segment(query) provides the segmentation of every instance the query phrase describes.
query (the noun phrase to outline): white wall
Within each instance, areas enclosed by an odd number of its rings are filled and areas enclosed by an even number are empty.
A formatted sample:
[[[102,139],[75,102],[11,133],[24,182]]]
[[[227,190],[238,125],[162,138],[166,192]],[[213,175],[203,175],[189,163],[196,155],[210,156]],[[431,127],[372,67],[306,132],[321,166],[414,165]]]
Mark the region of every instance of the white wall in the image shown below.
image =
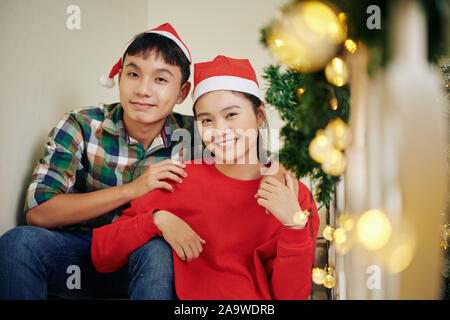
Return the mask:
[[[47,134],[65,112],[86,105],[94,105],[100,102],[111,102],[118,101],[117,89],[108,90],[101,87],[98,82],[98,78],[110,69],[120,56],[122,45],[133,35],[144,30],[147,25],[147,0],[122,1],[118,0],[41,0],[37,1],[23,0],[0,0],[0,41],[1,45],[0,62],[0,138],[0,235],[9,229],[24,221],[23,208],[26,188],[36,161],[41,157]],[[69,30],[66,26],[66,21],[70,15],[66,13],[66,8],[73,3],[81,8],[81,30]]]

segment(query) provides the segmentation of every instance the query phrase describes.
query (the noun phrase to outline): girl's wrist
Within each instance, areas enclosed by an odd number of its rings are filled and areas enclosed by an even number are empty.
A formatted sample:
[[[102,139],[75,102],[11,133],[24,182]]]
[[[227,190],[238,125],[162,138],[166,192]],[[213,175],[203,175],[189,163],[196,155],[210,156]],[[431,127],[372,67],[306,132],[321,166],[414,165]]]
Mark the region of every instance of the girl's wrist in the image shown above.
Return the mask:
[[[291,223],[284,223],[283,225],[287,227],[289,227],[293,229],[303,229],[306,225],[308,221],[308,219],[309,211],[305,210],[306,211],[301,210],[297,210],[292,216],[291,219]]]

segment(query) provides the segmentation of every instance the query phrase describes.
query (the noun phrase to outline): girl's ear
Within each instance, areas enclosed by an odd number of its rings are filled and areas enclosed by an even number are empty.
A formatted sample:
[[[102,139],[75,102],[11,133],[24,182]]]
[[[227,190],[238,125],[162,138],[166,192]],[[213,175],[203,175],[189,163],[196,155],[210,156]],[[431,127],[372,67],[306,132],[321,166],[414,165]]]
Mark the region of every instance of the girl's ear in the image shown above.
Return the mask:
[[[264,123],[266,120],[265,105],[263,101],[260,106],[257,109],[257,118],[258,126],[261,127]]]

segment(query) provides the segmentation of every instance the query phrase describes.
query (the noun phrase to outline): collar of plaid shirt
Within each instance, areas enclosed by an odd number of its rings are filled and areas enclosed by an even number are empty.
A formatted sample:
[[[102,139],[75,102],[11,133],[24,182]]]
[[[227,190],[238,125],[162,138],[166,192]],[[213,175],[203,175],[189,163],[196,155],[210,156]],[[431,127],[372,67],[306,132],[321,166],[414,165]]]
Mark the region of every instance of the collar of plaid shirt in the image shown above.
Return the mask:
[[[118,135],[126,141],[130,145],[138,145],[141,143],[139,141],[132,137],[126,132],[123,120],[123,108],[119,102],[114,108],[107,116],[103,122],[102,127],[104,130],[113,135]],[[159,135],[155,137],[147,152],[153,152],[159,149],[164,148],[168,148],[171,144],[171,135],[174,128],[172,127],[178,128],[180,127],[177,122],[174,118],[172,112],[167,118],[163,127],[163,129]]]

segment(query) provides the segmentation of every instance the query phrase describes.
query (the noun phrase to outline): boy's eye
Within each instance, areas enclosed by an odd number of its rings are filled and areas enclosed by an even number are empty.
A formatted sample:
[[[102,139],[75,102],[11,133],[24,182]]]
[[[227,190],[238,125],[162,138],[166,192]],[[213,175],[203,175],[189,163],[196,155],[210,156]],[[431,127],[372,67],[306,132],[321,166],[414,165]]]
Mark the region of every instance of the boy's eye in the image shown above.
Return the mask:
[[[201,119],[201,124],[204,125],[208,124],[212,121],[209,119],[203,119],[202,121]]]
[[[157,80],[155,81],[160,82],[167,82],[167,80],[163,78],[159,77],[155,79]]]
[[[132,78],[137,78],[138,76],[138,74],[134,72],[130,72],[129,71],[128,76]]]

